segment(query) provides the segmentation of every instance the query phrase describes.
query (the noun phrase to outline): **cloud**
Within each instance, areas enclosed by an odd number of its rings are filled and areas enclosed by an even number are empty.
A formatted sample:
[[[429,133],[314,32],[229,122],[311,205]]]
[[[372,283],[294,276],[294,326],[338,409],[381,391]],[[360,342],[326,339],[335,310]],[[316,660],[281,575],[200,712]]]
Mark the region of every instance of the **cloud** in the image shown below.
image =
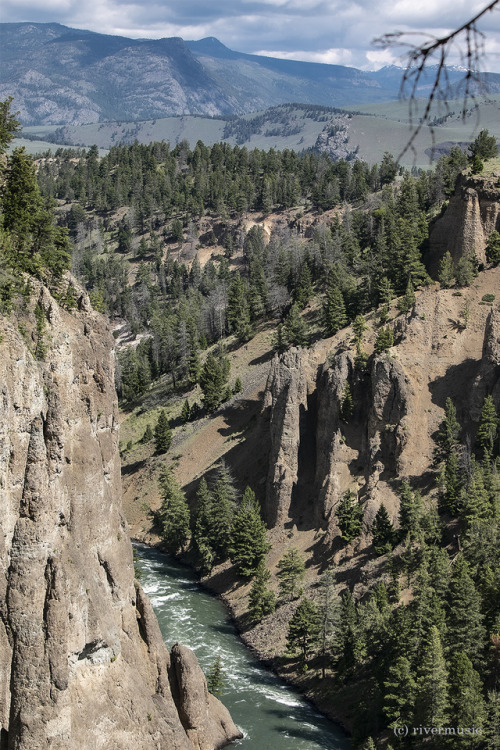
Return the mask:
[[[58,22],[73,27],[136,38],[178,36],[188,40],[213,35],[230,48],[245,52],[262,52],[281,57],[351,65],[362,68],[371,68],[398,61],[399,51],[374,49],[372,42],[374,38],[395,30],[427,32],[436,36],[454,29],[484,7],[486,0],[402,0],[322,0],[211,0],[155,0],[146,4],[129,0],[2,0],[2,21]],[[486,32],[486,68],[500,71],[500,11],[486,14],[479,27]]]

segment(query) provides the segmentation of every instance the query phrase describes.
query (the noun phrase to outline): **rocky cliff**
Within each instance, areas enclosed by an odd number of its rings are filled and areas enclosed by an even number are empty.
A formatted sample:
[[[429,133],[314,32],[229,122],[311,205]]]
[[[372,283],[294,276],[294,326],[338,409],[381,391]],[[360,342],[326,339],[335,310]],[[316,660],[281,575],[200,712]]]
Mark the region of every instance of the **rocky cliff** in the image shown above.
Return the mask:
[[[485,177],[462,173],[458,178],[455,190],[444,213],[435,223],[430,235],[430,270],[433,275],[437,273],[441,259],[449,250],[454,261],[458,261],[461,257],[475,254],[480,263],[486,263],[485,248],[489,235],[495,230],[500,230],[500,188],[496,177]]]
[[[465,300],[451,291],[430,288],[418,294],[413,311],[395,320],[395,345],[389,352],[371,357],[365,372],[354,367],[353,349],[348,339],[333,339],[325,363],[318,365],[317,351],[294,349],[273,360],[264,402],[270,413],[271,449],[265,509],[270,527],[324,528],[332,541],[338,534],[334,510],[345,490],[352,489],[363,503],[365,530],[369,531],[378,507],[383,501],[397,523],[397,489],[402,478],[426,477],[432,466],[433,436],[442,418],[446,399],[449,395],[458,406],[460,420],[473,439],[484,396],[490,393],[500,405],[500,312],[481,302],[482,293],[493,293],[500,288],[500,268],[484,272],[476,288],[467,290],[470,319],[462,319]],[[354,405],[352,415],[347,419],[341,418],[341,406],[346,382],[351,390]],[[369,351],[373,348],[373,331],[364,344]],[[360,540],[361,546],[369,543],[369,534]]]
[[[1,747],[9,750],[78,749],[214,750],[240,735],[225,708],[207,691],[205,680],[193,654],[187,649],[175,646],[172,659],[165,647],[149,601],[134,580],[132,550],[121,506],[117,406],[114,388],[113,342],[102,317],[92,311],[84,294],[73,312],[64,311],[43,286],[34,283],[31,300],[21,320],[0,318],[0,378],[1,408],[0,431],[0,707]],[[43,324],[36,327],[32,309],[37,302],[44,315]],[[38,353],[46,351],[42,360],[32,356],[38,338]]]

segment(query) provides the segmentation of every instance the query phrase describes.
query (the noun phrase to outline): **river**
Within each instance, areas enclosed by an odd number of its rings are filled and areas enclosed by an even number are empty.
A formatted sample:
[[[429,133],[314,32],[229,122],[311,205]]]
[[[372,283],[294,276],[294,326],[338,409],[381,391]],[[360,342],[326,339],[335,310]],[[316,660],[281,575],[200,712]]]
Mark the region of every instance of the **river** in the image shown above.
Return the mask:
[[[351,746],[341,729],[319,713],[278,677],[261,666],[241,642],[223,604],[199,585],[193,572],[154,549],[136,544],[138,566],[141,570],[141,584],[150,598],[158,619],[165,642],[169,648],[177,641],[189,646],[195,653],[206,674],[217,656],[221,657],[225,687],[220,698],[230,711],[233,719],[244,735],[243,739],[231,745],[246,750],[349,750]]]

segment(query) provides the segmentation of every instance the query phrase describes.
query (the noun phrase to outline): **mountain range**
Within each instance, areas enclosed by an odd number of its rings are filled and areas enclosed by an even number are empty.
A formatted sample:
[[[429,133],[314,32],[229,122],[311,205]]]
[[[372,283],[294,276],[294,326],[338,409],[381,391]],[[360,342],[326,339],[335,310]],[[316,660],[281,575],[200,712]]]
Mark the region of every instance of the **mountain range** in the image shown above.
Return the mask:
[[[372,73],[344,66],[286,60],[232,51],[212,36],[198,41],[185,41],[180,38],[146,39],[139,40],[71,28],[55,23],[2,23],[0,27],[2,74],[0,97],[13,96],[23,125],[78,124],[122,120],[143,120],[172,115],[193,114],[213,116],[240,115],[287,102],[313,103],[329,106],[354,106],[368,102],[394,100],[398,97],[402,70],[393,66]],[[500,74],[487,74],[491,93],[500,92]],[[449,70],[451,84],[458,83],[463,77],[463,70]],[[424,81],[420,92],[424,95],[429,82]]]

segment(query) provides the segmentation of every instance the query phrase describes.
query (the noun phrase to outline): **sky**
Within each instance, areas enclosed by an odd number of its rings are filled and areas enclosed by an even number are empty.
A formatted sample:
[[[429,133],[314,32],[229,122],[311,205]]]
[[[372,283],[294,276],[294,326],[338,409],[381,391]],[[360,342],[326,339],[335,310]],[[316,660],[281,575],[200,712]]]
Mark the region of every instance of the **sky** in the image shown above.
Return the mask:
[[[347,0],[152,0],[143,4],[137,0],[3,0],[0,21],[5,22],[57,22],[67,26],[134,38],[157,38],[177,36],[190,40],[213,36],[230,48],[237,51],[293,59],[338,64],[371,70],[390,64],[402,65],[404,48],[381,50],[372,44],[374,38],[393,31],[412,31],[408,41],[417,42],[423,38],[420,34],[430,34],[439,37],[460,26],[488,4],[488,0]],[[483,70],[500,72],[500,3],[477,24],[484,33],[484,47]],[[450,52],[449,63],[460,65],[460,48]]]

